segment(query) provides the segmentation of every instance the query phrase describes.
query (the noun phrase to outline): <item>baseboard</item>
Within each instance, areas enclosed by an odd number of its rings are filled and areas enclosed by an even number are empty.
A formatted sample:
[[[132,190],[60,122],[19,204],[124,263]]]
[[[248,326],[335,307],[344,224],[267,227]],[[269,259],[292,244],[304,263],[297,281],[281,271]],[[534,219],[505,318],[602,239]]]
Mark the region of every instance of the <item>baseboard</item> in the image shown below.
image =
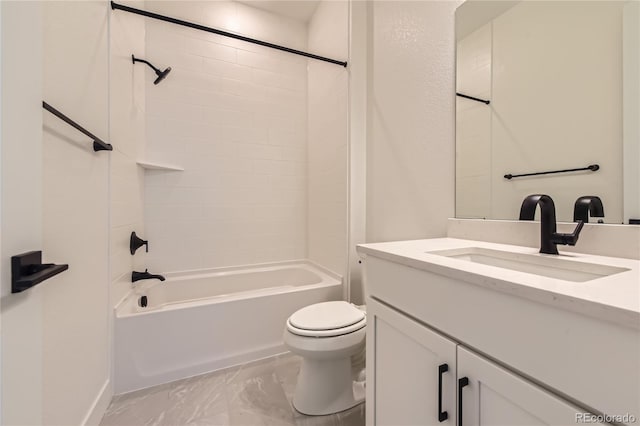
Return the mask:
[[[91,407],[83,420],[82,425],[87,426],[99,425],[105,412],[109,405],[113,396],[113,389],[111,380],[107,379],[95,399]]]

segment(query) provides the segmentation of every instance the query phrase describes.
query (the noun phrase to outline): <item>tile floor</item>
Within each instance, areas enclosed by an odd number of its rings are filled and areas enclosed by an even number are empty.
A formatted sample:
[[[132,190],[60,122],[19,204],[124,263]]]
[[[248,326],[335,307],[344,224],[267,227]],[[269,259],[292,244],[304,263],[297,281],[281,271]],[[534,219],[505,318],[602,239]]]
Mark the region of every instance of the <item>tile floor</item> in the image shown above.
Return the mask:
[[[203,375],[177,381],[114,397],[101,422],[101,426],[150,425],[165,425],[180,426],[184,425],[277,426],[364,426],[365,406],[361,404],[347,411],[327,416],[307,416],[299,413],[292,408],[291,401],[300,364],[300,358],[292,354],[283,354],[274,357]]]

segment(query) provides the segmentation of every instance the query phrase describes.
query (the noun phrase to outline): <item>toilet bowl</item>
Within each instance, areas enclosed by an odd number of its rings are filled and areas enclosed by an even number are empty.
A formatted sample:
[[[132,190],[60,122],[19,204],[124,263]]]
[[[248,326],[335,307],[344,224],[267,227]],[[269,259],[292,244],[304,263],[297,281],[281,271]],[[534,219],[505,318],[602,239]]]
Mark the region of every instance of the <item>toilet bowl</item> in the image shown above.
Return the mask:
[[[365,344],[366,316],[364,311],[345,301],[334,301],[315,304],[301,309],[292,314],[287,321],[284,333],[284,342],[290,351],[302,356],[302,363],[293,399],[294,408],[301,413],[309,415],[328,415],[348,409],[364,401],[364,382],[353,381],[351,357],[363,351]]]

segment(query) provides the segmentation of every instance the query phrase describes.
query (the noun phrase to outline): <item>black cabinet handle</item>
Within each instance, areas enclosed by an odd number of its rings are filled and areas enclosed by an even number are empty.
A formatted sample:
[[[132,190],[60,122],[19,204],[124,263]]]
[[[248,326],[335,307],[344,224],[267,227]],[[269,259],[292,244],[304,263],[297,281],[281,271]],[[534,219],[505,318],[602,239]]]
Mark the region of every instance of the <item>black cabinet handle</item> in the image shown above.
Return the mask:
[[[463,392],[463,388],[469,384],[469,380],[468,377],[463,377],[458,380],[458,426],[463,426],[463,397],[462,399]]]
[[[444,364],[439,365],[438,370],[439,377],[438,384],[438,419],[440,423],[448,419],[448,415],[447,411],[442,411],[442,375],[449,370],[448,368],[448,364],[444,363]]]

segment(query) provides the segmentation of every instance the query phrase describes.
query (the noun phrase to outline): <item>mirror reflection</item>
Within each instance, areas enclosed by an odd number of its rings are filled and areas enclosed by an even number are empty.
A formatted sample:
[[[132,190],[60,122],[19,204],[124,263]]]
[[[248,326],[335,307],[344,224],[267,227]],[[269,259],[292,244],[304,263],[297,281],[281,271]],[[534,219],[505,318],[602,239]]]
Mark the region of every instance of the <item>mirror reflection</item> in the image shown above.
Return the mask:
[[[458,218],[517,219],[522,201],[529,194],[541,193],[550,195],[555,200],[558,221],[573,221],[576,202],[580,197],[596,197],[601,201],[603,212],[593,210],[589,222],[626,223],[640,218],[640,189],[639,106],[640,9],[638,1],[472,1],[463,4],[456,13],[457,60],[456,151],[456,214]]]

